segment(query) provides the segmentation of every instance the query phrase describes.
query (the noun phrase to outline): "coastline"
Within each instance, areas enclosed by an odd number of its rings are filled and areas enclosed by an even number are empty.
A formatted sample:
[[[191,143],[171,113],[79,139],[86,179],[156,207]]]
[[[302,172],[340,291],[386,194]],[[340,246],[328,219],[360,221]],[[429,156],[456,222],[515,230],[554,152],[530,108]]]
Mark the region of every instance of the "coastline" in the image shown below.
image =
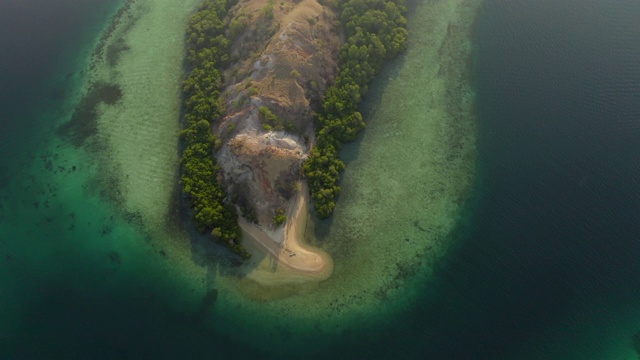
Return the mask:
[[[303,180],[301,188],[290,206],[286,222],[283,227],[275,231],[264,230],[242,218],[238,220],[243,233],[243,244],[255,258],[263,258],[259,261],[250,261],[247,267],[256,267],[247,273],[247,277],[254,280],[263,285],[279,285],[292,282],[315,281],[326,280],[333,272],[333,262],[331,258],[326,252],[310,246],[304,242],[304,238],[308,215],[309,196],[306,182]]]
[[[426,26],[429,47],[410,46],[403,60],[383,72],[369,96],[373,103],[366,104],[370,124],[361,141],[347,146],[351,162],[344,175],[340,204],[332,222],[316,222],[307,214],[308,198],[303,190],[295,197],[296,205],[290,208],[282,233],[287,232],[287,248],[298,254],[290,258],[281,252],[268,230],[263,234],[269,242],[262,242],[245,232],[244,244],[253,256],[247,263],[236,268],[217,261],[214,253],[198,249],[183,232],[165,233],[169,195],[164,199],[165,189],[174,188],[177,163],[177,142],[170,141],[179,131],[177,122],[172,122],[179,109],[177,99],[167,112],[165,104],[156,104],[161,99],[178,97],[181,64],[178,50],[168,65],[166,59],[146,53],[142,40],[154,33],[148,30],[166,10],[176,13],[172,6],[161,9],[154,6],[143,14],[134,6],[137,23],[124,38],[128,46],[114,69],[104,63],[89,73],[97,78],[122,81],[123,97],[119,104],[100,106],[99,135],[109,146],[97,158],[113,165],[112,177],[118,180],[113,187],[122,192],[124,208],[139,219],[147,237],[138,244],[148,246],[155,265],[192,286],[179,297],[181,301],[198,303],[197,295],[214,287],[222,293],[216,304],[226,322],[239,328],[235,335],[241,337],[242,325],[256,326],[253,315],[268,318],[265,324],[290,324],[278,315],[286,312],[292,318],[314,319],[341,313],[323,328],[330,332],[332,326],[366,313],[382,317],[379,302],[412,294],[406,282],[430,275],[432,261],[446,252],[446,240],[458,210],[458,200],[466,187],[473,157],[473,130],[456,124],[468,125],[473,118],[466,106],[473,102],[461,101],[459,107],[451,107],[449,87],[461,84],[450,72],[468,55],[463,31],[447,32],[449,22],[465,30],[471,14],[444,2],[415,6],[425,19],[411,26]],[[324,266],[296,269],[299,254],[306,250],[325,262]],[[163,68],[164,78],[148,78],[156,60],[173,70]],[[171,93],[149,96],[160,87],[151,84],[161,80],[166,83]],[[129,134],[156,140],[153,145],[136,142]],[[322,245],[322,249],[310,248],[304,241],[304,235]],[[420,99],[413,98],[409,89],[418,89],[423,93]],[[236,316],[234,311],[240,304],[247,316]],[[456,117],[449,115],[448,109],[461,110]],[[438,65],[424,68],[424,62]],[[179,44],[177,35],[171,49]],[[132,118],[145,121],[131,123]],[[410,154],[421,154],[417,160]],[[419,36],[417,42],[427,42]],[[332,260],[325,251],[334,255]]]

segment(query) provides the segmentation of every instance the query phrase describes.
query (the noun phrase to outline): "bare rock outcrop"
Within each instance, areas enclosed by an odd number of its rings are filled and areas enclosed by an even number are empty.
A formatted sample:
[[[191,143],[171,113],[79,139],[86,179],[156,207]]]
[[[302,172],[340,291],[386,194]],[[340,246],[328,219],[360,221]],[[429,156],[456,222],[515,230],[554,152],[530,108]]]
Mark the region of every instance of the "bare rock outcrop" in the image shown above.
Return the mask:
[[[220,162],[225,164],[225,177],[229,180],[229,186],[237,196],[236,202],[243,211],[245,216],[254,217],[254,221],[265,224],[271,223],[275,208],[285,209],[292,197],[300,188],[300,177],[301,165],[305,152],[296,139],[281,132],[277,133],[270,132],[259,135],[240,134],[234,137],[224,146],[219,155]],[[246,214],[252,211],[256,212],[252,215]]]

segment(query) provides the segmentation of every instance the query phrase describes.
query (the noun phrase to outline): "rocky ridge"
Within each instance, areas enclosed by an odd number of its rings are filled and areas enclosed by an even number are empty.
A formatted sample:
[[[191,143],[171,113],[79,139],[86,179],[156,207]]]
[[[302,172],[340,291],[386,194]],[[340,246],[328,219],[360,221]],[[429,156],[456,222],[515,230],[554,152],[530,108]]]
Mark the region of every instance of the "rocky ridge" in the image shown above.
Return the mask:
[[[301,164],[307,156],[314,139],[314,110],[321,102],[321,95],[335,76],[341,40],[333,11],[314,0],[304,0],[299,2],[285,1],[275,4],[269,0],[244,0],[231,9],[230,31],[237,31],[241,33],[233,45],[231,53],[232,66],[225,72],[223,99],[228,115],[213,129],[221,141],[217,157],[223,183],[231,199],[240,210],[243,217],[258,224],[271,225],[277,210],[287,213],[297,192],[302,188]],[[270,120],[265,119],[265,113],[271,114]]]

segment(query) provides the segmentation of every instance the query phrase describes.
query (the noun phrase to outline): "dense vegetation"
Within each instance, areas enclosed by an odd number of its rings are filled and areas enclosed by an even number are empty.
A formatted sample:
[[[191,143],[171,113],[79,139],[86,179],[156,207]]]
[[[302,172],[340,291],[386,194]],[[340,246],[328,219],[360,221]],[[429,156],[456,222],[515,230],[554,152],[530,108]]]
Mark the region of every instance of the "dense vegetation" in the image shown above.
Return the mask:
[[[184,82],[183,87],[185,98],[185,127],[181,134],[185,147],[181,160],[182,168],[181,183],[184,194],[188,197],[190,204],[194,211],[194,217],[197,228],[202,232],[211,231],[212,236],[220,240],[232,250],[245,258],[250,256],[240,244],[241,232],[238,223],[238,216],[234,207],[225,201],[226,195],[218,180],[218,168],[214,155],[216,138],[211,132],[211,124],[219,120],[222,114],[222,109],[218,101],[222,78],[219,69],[228,62],[230,41],[225,35],[224,17],[232,4],[224,0],[205,0],[190,20],[187,36],[187,65],[191,70]]]
[[[289,121],[284,121],[272,112],[267,106],[261,106],[258,108],[259,112],[259,117],[262,124],[262,128],[266,131],[274,130],[277,131],[285,130],[290,132],[294,130],[293,124]]]
[[[369,83],[380,70],[386,60],[393,58],[405,49],[408,33],[406,29],[406,19],[403,14],[407,11],[404,0],[348,0],[341,5],[340,20],[343,26],[347,39],[341,50],[339,73],[334,84],[327,90],[322,109],[318,117],[317,142],[303,168],[308,181],[310,190],[318,216],[322,218],[330,216],[335,206],[335,199],[339,193],[338,179],[345,166],[338,156],[343,143],[353,141],[365,126],[362,115],[358,111],[359,104],[367,92]]]
[[[319,217],[328,217],[335,207],[335,199],[340,190],[337,184],[340,173],[345,167],[338,155],[343,143],[354,140],[365,125],[362,116],[358,111],[359,102],[367,92],[369,83],[380,70],[384,61],[394,57],[404,49],[407,36],[404,0],[349,0],[342,4],[340,19],[347,37],[340,54],[340,70],[334,84],[327,90],[323,106],[320,112],[316,144],[304,166],[304,170]],[[218,167],[215,160],[214,153],[218,141],[209,128],[222,116],[222,108],[218,101],[222,79],[221,68],[228,64],[231,40],[225,35],[237,36],[241,32],[235,25],[228,29],[223,20],[234,0],[205,0],[190,20],[187,36],[187,65],[191,70],[184,82],[185,108],[185,129],[180,133],[185,145],[181,161],[182,165],[181,186],[194,211],[194,217],[198,230],[207,231],[243,257],[249,256],[240,244],[241,233],[235,208],[226,201],[227,196],[218,182]],[[259,110],[263,126],[275,129],[287,128],[289,124],[279,119],[268,108],[264,107]],[[275,214],[274,223],[281,223],[285,214]]]
[[[273,224],[277,226],[284,224],[286,221],[286,216],[284,210],[285,209],[279,208],[275,210],[275,215],[273,218]]]

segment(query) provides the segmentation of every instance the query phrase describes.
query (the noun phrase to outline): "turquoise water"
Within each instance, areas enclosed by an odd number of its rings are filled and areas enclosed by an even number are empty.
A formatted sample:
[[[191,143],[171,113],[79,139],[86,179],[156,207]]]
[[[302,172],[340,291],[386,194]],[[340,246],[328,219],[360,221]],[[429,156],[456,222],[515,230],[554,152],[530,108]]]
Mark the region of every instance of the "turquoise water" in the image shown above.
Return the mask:
[[[373,88],[364,112],[370,120],[362,140],[346,149],[348,168],[343,182],[344,192],[333,221],[313,224],[310,240],[333,255],[337,267],[331,280],[314,286],[263,289],[237,277],[221,249],[188,236],[171,191],[172,174],[153,175],[153,161],[175,161],[176,154],[145,150],[139,173],[130,164],[138,137],[158,136],[152,132],[117,132],[107,124],[149,114],[131,105],[154,100],[139,96],[153,53],[133,46],[151,39],[141,31],[162,21],[162,9],[174,6],[173,15],[190,11],[169,1],[133,2],[134,14],[143,14],[123,39],[133,45],[122,53],[120,67],[91,69],[92,51],[121,2],[57,0],[55,7],[39,0],[0,2],[0,230],[0,358],[200,358],[278,358],[284,356],[318,358],[547,359],[634,359],[632,336],[640,327],[638,268],[638,140],[640,65],[640,8],[635,1],[484,1],[478,15],[452,5],[472,2],[414,2],[410,16],[413,38],[409,52],[386,70]],[[69,120],[92,75],[112,81],[122,87],[122,97],[114,107],[99,105],[98,135],[91,146],[80,147],[59,135],[58,126]],[[393,161],[404,149],[423,161],[419,172],[404,170],[414,164]],[[464,101],[475,101],[475,111],[457,113]],[[177,126],[177,120],[157,132],[170,135]],[[175,58],[152,64],[173,69]],[[371,187],[358,186],[361,177],[372,177]],[[455,128],[437,119],[459,119]],[[459,158],[444,149],[466,149]],[[260,301],[250,300],[253,291],[265,296]],[[396,209],[392,215],[380,218],[386,208]],[[477,134],[477,141],[456,134]],[[440,185],[426,195],[430,183]],[[466,36],[472,19],[474,34]],[[422,120],[418,128],[407,119]],[[401,246],[379,238],[397,239]],[[169,139],[162,147],[178,146]],[[472,51],[473,61],[464,58]]]

